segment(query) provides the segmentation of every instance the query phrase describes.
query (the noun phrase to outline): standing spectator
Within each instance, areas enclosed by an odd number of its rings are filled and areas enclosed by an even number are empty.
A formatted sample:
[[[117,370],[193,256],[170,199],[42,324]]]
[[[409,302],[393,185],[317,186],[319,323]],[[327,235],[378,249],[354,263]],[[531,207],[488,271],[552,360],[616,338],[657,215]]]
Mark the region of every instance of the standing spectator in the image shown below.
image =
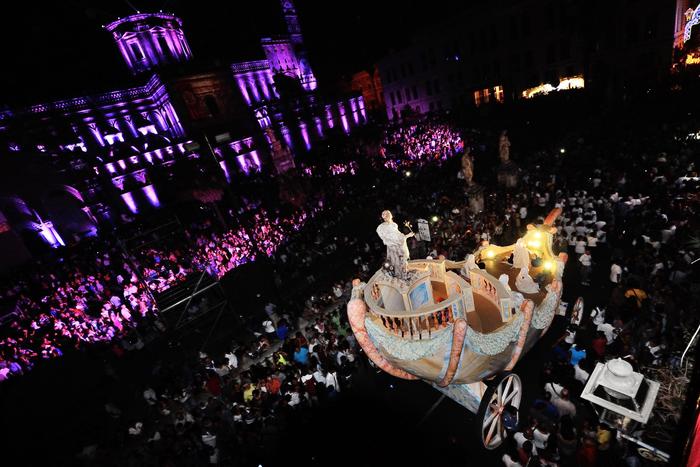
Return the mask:
[[[610,274],[609,278],[611,283],[615,284],[619,284],[622,274],[622,267],[617,263],[619,262],[614,260],[611,265],[610,270]]]
[[[590,274],[592,270],[592,260],[589,249],[585,249],[583,254],[579,257],[579,261],[581,265],[580,269],[581,273],[581,284],[586,285],[590,285],[589,280]]]

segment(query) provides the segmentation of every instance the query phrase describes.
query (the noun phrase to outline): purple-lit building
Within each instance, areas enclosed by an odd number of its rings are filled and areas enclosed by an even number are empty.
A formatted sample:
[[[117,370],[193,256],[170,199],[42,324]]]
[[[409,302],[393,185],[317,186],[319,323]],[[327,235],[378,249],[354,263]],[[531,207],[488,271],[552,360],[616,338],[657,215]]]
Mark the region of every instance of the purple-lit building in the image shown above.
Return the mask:
[[[157,68],[165,64],[185,62],[191,58],[192,54],[182,30],[182,21],[171,13],[164,13],[160,12],[131,15],[125,18],[121,18],[105,26],[108,31],[112,33],[115,41],[125,61],[133,73],[145,71]]]
[[[295,8],[291,1],[283,0],[281,6],[287,28],[286,34],[261,39],[260,57],[217,68],[198,69],[184,32],[182,20],[171,13],[140,13],[116,20],[103,27],[112,36],[125,64],[134,76],[134,83],[109,92],[16,108],[0,108],[0,153],[43,155],[62,176],[62,190],[74,199],[91,224],[157,208],[163,201],[162,191],[166,188],[154,181],[153,172],[170,170],[179,159],[199,159],[207,147],[204,136],[210,141],[214,154],[227,181],[262,169],[280,173],[294,167],[294,154],[311,150],[317,141],[334,132],[350,133],[353,128],[366,122],[364,102],[361,96],[326,102],[317,94],[317,82],[307,58]],[[50,246],[61,245],[65,228],[59,219],[38,219],[32,222],[45,226],[39,233]]]

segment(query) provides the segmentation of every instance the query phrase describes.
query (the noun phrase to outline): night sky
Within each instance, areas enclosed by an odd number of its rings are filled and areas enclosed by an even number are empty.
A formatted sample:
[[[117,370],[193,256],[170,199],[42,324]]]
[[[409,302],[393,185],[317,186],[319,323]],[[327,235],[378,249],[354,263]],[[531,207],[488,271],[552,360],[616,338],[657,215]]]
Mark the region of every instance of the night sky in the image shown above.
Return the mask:
[[[113,0],[96,2],[88,0],[66,0],[59,2],[48,2],[39,8],[34,2],[13,2],[13,14],[3,15],[3,26],[0,30],[5,63],[0,78],[1,89],[0,104],[38,103],[45,100],[71,97],[139,84],[143,81],[131,79],[109,33],[101,27],[116,18],[134,13],[136,7],[142,12],[163,10],[173,12],[183,19],[185,32],[196,59],[204,62],[225,64],[240,60],[264,58],[258,40],[262,37],[286,32],[278,0],[228,1],[208,0]],[[389,50],[409,41],[411,36],[424,25],[438,21],[445,13],[448,2],[355,0],[351,2],[310,0],[296,0],[296,5],[311,63],[322,86],[335,83],[338,77],[365,68]]]

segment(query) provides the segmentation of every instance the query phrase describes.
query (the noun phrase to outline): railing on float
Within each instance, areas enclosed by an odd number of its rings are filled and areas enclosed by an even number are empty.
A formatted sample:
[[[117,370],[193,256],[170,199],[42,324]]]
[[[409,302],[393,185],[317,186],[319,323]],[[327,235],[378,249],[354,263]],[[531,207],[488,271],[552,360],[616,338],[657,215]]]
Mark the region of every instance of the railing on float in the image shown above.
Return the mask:
[[[462,298],[461,294],[453,294],[444,301],[426,306],[411,313],[390,313],[380,307],[371,295],[366,294],[365,299],[371,312],[380,320],[383,327],[391,333],[400,337],[419,340],[432,337],[432,333],[445,328],[454,323],[455,319],[465,318],[463,310],[459,304]]]

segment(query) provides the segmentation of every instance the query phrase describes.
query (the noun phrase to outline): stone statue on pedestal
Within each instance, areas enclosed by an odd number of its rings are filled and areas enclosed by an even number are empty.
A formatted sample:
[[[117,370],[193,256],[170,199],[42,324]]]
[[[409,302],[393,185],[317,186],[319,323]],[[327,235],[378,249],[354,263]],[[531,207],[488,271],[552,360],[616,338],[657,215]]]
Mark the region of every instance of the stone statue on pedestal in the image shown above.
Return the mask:
[[[517,166],[510,158],[510,148],[511,144],[507,134],[507,130],[503,130],[499,138],[499,157],[501,162],[498,170],[497,177],[499,184],[506,186],[508,188],[513,188],[517,186],[518,182],[518,174],[519,170]]]
[[[465,146],[465,152],[462,158],[462,174],[464,178],[466,186],[465,190],[468,201],[469,210],[475,214],[484,210],[484,188],[473,181],[474,171],[474,161],[469,148]]]
[[[462,157],[462,172],[467,186],[471,186],[473,183],[473,158],[471,157],[469,148],[467,147],[463,156]]]
[[[507,134],[507,130],[502,130],[499,140],[499,156],[502,164],[509,162],[510,158],[510,147],[511,143],[510,142]]]
[[[376,231],[379,236],[387,248],[387,260],[395,277],[402,279],[408,279],[407,266],[407,262],[410,258],[406,240],[414,235],[413,231],[407,234],[400,233],[397,224],[393,221],[393,217],[390,211],[386,210],[382,212],[382,218],[384,222],[377,227]]]

